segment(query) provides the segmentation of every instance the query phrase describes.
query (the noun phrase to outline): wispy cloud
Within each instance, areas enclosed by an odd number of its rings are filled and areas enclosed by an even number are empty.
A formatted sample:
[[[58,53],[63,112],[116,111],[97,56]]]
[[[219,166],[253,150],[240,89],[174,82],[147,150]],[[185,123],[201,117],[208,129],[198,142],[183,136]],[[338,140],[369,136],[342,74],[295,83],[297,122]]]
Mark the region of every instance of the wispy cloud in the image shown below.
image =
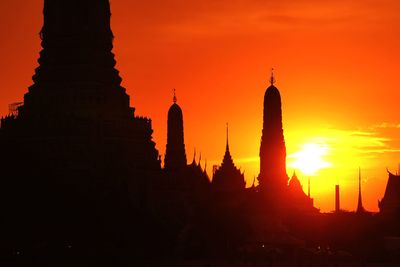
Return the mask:
[[[389,128],[400,129],[400,123],[395,123],[383,122],[383,123],[372,126],[372,129],[387,128]]]
[[[400,152],[400,149],[392,149],[388,148],[384,149],[380,149],[376,148],[372,149],[367,149],[363,148],[365,149],[360,149],[359,152],[362,153],[368,154],[375,153],[381,154],[386,153],[396,153]]]
[[[146,2],[140,1],[131,5],[133,9],[121,11],[131,17],[129,21],[137,21],[136,25],[161,32],[174,35],[179,34],[184,34],[189,36],[200,35],[258,33],[287,29],[307,28],[312,29],[327,29],[327,27],[339,27],[344,30],[356,26],[360,28],[377,27],[377,21],[387,19],[399,5],[398,1],[393,0],[375,1],[325,0],[327,1],[307,0],[295,1],[283,0],[279,1],[241,0],[232,1],[224,0],[211,1],[207,0],[194,2],[181,0],[163,1],[158,0]],[[386,14],[386,16],[380,16],[376,14]]]

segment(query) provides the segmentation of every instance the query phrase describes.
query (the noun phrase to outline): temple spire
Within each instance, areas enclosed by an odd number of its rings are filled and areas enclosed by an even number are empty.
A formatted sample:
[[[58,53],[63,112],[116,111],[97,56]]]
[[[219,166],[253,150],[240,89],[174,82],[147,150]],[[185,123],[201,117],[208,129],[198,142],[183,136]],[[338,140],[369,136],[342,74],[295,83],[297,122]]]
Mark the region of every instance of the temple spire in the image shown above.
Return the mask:
[[[229,191],[233,190],[234,191],[243,190],[246,185],[244,175],[239,168],[236,167],[234,163],[231,155],[229,149],[229,126],[226,122],[226,150],[221,165],[214,171],[213,176],[212,183],[214,188],[218,190]]]
[[[173,103],[170,107],[168,111],[167,130],[167,140],[165,160],[165,169],[169,171],[176,171],[187,166],[187,161],[185,148],[184,137],[183,112],[181,108],[177,103],[176,92],[175,87],[173,90]]]
[[[359,175],[358,179],[359,187],[358,204],[357,209],[357,213],[361,213],[365,211],[364,210],[362,203],[362,199],[361,186],[361,171],[359,166]]]
[[[258,177],[259,186],[259,190],[269,198],[273,198],[275,203],[281,202],[280,200],[276,201],[278,197],[284,199],[284,195],[286,191],[286,187],[288,182],[288,177],[286,171],[286,149],[283,131],[282,116],[282,107],[281,97],[278,88],[274,87],[275,81],[273,69],[271,71],[271,85],[267,88],[264,96],[263,115],[263,125],[260,149],[260,173]]]

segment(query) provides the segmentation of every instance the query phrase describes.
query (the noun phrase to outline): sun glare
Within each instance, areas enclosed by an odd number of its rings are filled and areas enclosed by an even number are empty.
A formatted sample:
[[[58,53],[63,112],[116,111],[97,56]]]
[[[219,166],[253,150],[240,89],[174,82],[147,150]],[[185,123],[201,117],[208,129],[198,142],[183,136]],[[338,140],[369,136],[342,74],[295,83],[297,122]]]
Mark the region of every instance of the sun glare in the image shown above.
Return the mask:
[[[303,145],[300,151],[294,153],[288,156],[293,160],[289,165],[291,167],[299,170],[303,173],[310,176],[315,175],[320,169],[330,167],[331,163],[323,161],[323,157],[328,154],[330,148],[326,145],[314,143],[309,143]]]

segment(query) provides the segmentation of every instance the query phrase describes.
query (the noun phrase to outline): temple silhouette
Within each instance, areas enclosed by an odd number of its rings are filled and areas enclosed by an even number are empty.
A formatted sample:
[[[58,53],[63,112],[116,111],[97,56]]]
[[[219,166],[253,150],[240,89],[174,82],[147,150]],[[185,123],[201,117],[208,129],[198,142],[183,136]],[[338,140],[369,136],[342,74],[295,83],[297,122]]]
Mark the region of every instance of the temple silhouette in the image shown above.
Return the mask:
[[[275,85],[276,80],[272,69],[270,84],[265,93],[264,102],[263,125],[260,149],[260,173],[258,177],[259,185],[258,190],[264,199],[262,201],[271,209],[276,211],[295,212],[301,210],[317,211],[313,206],[313,202],[310,197],[305,194],[295,172],[289,183],[289,180],[286,169],[286,149],[283,130],[282,121],[281,97],[278,89]]]
[[[134,266],[150,266],[146,262],[158,261],[153,266],[165,266],[163,262],[194,261],[207,264],[227,262],[232,266],[273,266],[277,262],[291,266],[320,266],[370,262],[395,263],[400,261],[400,176],[390,173],[385,193],[379,204],[380,212],[376,214],[367,211],[362,204],[361,169],[358,176],[358,204],[354,212],[340,210],[340,187],[336,187],[336,212],[322,213],[315,207],[310,192],[310,180],[307,195],[295,171],[289,180],[286,168],[286,151],[282,115],[282,100],[273,71],[264,96],[262,129],[260,148],[260,174],[247,189],[243,171],[235,165],[229,142],[229,130],[227,124],[225,153],[220,166],[215,166],[210,177],[207,172],[207,162],[202,166],[201,156],[194,154],[192,162],[188,164],[184,134],[184,114],[174,89],[172,104],[167,113],[167,141],[164,163],[153,141],[151,119],[137,116],[123,87],[112,50],[114,37],[110,25],[111,12],[109,0],[44,0],[44,23],[40,34],[42,49],[31,85],[22,102],[10,105],[10,113],[1,119],[0,132],[1,161],[0,206],[2,213],[0,223],[0,262],[12,261],[26,262],[52,259],[62,261],[76,260],[106,262],[113,266],[121,266],[127,262]]]
[[[177,99],[176,94],[174,88],[174,93],[173,104],[170,108],[168,112],[168,126],[167,143],[165,159],[164,164],[164,168],[168,171],[176,171],[185,167],[187,163],[185,148],[184,140],[183,119],[183,114],[181,109],[177,103]]]
[[[265,93],[264,102],[263,127],[261,140],[260,153],[260,173],[258,178],[259,184],[259,190],[270,199],[274,198],[279,206],[285,195],[288,178],[286,171],[286,148],[284,139],[282,122],[281,99],[279,90],[274,86],[275,80],[272,72],[270,84]]]
[[[5,233],[5,242],[19,241],[28,244],[44,238],[44,244],[54,238],[58,242],[87,244],[115,242],[123,235],[139,235],[138,230],[126,231],[134,225],[146,224],[138,214],[143,214],[146,196],[144,190],[152,179],[158,179],[161,168],[159,154],[152,139],[151,119],[136,116],[125,90],[121,85],[121,81],[112,50],[113,34],[110,27],[110,7],[108,1],[80,0],[57,1],[45,0],[44,5],[44,22],[40,35],[43,49],[40,53],[39,64],[33,77],[33,83],[24,97],[24,102],[16,107],[14,113],[1,121],[0,144],[2,148],[2,177],[9,177],[1,182],[2,207],[5,211],[4,224],[10,230]]]
[[[400,212],[400,175],[396,175],[388,171],[388,175],[389,175],[387,184],[384,196],[383,196],[382,200],[379,201],[379,208],[381,213],[391,215],[398,215]],[[361,200],[361,195],[360,198]]]
[[[215,190],[224,191],[232,191],[237,192],[245,189],[246,182],[245,181],[244,175],[235,165],[231,156],[229,146],[229,135],[228,126],[227,124],[226,143],[226,147],[225,152],[221,166],[215,169],[214,173],[213,171],[212,185]]]
[[[359,173],[358,186],[359,184],[358,191],[358,201],[357,208],[356,212],[360,214],[365,212],[366,211],[363,206],[362,199],[361,182],[361,170],[359,167]]]

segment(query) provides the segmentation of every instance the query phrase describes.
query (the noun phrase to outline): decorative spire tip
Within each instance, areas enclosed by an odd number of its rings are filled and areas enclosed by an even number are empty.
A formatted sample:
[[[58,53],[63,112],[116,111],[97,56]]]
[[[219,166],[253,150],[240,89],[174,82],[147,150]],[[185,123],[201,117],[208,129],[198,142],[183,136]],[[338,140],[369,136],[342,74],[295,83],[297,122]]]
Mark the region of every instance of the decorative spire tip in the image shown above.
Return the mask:
[[[274,75],[274,68],[271,68],[271,74],[270,83],[272,87],[274,85],[276,81]]]
[[[176,103],[177,101],[176,93],[176,89],[174,87],[173,92],[173,102]]]
[[[226,126],[226,149],[229,150],[229,124],[227,121]]]

